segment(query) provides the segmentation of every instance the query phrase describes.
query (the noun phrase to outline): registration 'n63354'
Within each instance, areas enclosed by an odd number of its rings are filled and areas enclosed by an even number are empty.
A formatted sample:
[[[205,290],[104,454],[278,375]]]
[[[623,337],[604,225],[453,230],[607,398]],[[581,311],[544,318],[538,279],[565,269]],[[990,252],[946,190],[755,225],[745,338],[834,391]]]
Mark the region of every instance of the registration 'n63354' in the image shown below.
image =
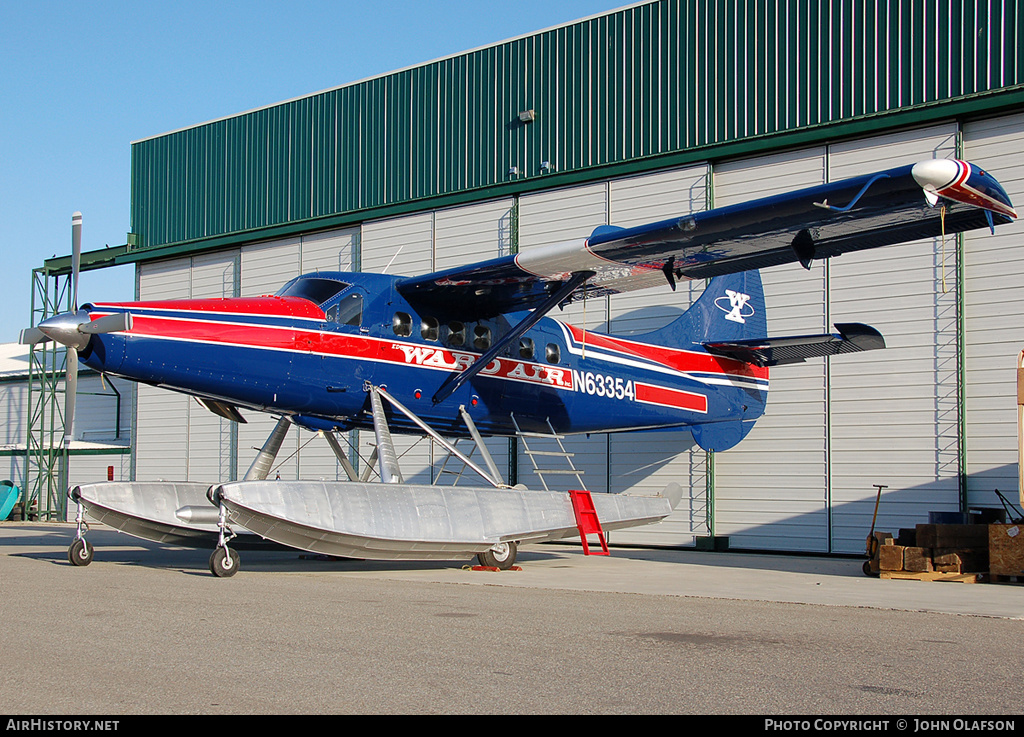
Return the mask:
[[[573,370],[573,384],[576,391],[591,395],[616,399],[624,399],[635,400],[635,391],[633,382],[622,378],[604,374],[591,372],[585,372]]]

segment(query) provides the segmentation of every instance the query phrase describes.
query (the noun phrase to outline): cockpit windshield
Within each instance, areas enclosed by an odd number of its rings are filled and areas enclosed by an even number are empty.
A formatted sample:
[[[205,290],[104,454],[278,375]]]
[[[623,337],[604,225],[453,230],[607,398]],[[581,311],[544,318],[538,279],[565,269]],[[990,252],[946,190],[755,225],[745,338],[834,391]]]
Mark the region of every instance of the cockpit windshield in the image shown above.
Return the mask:
[[[333,279],[321,277],[304,276],[295,278],[283,286],[275,295],[282,297],[299,297],[310,301],[320,306],[349,286],[348,283]]]

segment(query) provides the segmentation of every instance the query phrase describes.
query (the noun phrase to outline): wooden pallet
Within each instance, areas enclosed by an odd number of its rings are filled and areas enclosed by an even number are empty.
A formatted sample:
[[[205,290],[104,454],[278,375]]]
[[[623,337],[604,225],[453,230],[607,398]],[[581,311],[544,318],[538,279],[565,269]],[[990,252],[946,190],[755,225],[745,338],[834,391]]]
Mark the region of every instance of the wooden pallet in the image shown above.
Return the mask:
[[[1024,584],[1024,575],[1018,576],[1013,576],[997,574],[990,574],[990,583],[1007,584],[1015,584],[1019,585]]]
[[[981,580],[982,574],[976,573],[947,573],[931,571],[927,572],[889,571],[880,571],[880,578],[884,579],[905,580],[936,581],[944,581],[966,583],[976,583]]]

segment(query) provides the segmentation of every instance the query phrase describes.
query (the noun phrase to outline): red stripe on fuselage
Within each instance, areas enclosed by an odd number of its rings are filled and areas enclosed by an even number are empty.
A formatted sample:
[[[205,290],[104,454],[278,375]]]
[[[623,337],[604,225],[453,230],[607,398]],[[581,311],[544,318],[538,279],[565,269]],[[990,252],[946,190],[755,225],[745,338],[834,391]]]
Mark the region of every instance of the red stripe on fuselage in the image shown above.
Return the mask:
[[[291,326],[272,326],[249,321],[268,316],[323,320],[324,313],[309,301],[295,298],[262,297],[235,299],[183,300],[123,303],[96,303],[93,319],[105,314],[103,307],[115,307],[133,312],[133,325],[129,335],[274,350],[294,351],[365,360],[372,360],[446,370],[462,370],[477,357],[445,349],[380,338]],[[768,369],[703,353],[652,345],[586,332],[587,345],[651,361],[681,372],[701,372],[768,379]],[[510,369],[483,372],[498,378],[509,378],[571,388],[571,380],[563,381],[549,375],[556,369],[544,366],[540,374],[520,377]],[[670,404],[697,411],[706,411],[707,399],[701,396],[676,391]],[[434,350],[437,360],[411,360],[403,345],[408,345],[413,352]],[[533,363],[502,359],[501,364],[530,367],[530,371],[537,372]],[[582,343],[584,331],[566,324],[574,339]],[[159,310],[181,313],[176,315],[150,315],[142,310]],[[212,318],[226,318],[236,314],[239,321]],[[684,396],[697,397],[680,404]],[[559,374],[572,376],[567,372],[557,370]]]
[[[96,309],[113,308],[130,311],[137,310],[150,310],[204,313],[213,313],[221,315],[235,314],[248,317],[272,316],[321,320],[325,318],[323,311],[310,301],[296,297],[263,296],[251,298],[190,299],[115,303],[92,303]]]
[[[132,330],[127,334],[133,336],[161,338],[241,346],[263,349],[324,353],[354,358],[375,359],[380,352],[379,341],[358,336],[338,333],[329,333],[293,327],[277,327],[245,322],[207,321],[186,317],[171,317],[134,314]]]
[[[440,347],[355,335],[289,327],[274,327],[250,323],[237,323],[162,316],[142,315],[135,317],[130,335],[134,336],[238,346],[259,349],[305,352],[351,359],[369,360],[451,372],[463,370],[479,358],[479,354],[447,350]],[[484,376],[567,389],[573,389],[572,373],[565,368],[506,358],[496,358],[480,374]]]
[[[585,345],[618,352],[633,357],[654,361],[672,369],[683,372],[704,372],[744,376],[760,379],[768,379],[768,368],[709,354],[637,342],[614,337],[586,332]],[[584,342],[584,331],[574,326],[565,324],[578,344]]]

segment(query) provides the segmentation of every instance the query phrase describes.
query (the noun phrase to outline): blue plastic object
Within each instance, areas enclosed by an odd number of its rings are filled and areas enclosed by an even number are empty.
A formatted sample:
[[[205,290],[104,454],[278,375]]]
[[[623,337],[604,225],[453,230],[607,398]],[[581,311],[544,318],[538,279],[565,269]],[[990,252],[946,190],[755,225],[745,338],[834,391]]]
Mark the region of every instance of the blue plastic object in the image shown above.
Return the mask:
[[[18,487],[13,485],[8,481],[0,482],[0,521],[6,520],[20,497],[21,491]]]

